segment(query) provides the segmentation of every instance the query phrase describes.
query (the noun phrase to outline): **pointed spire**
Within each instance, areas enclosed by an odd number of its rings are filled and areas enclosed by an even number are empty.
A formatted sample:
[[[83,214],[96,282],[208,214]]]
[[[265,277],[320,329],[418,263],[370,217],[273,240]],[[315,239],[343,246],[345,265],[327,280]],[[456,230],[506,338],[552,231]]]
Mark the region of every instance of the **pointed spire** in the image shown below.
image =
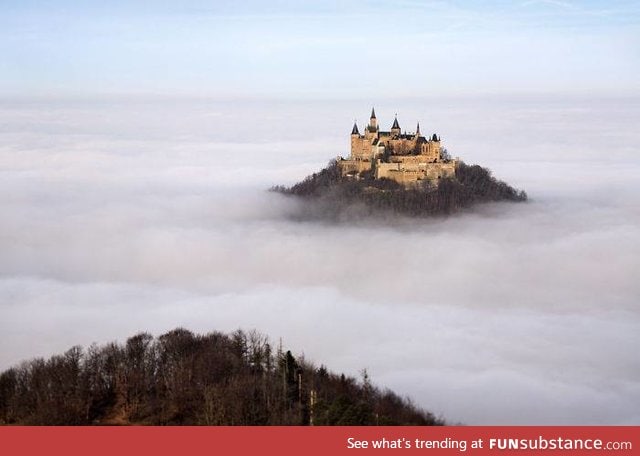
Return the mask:
[[[416,136],[420,136],[420,126],[419,122],[417,122],[416,135]]]
[[[378,130],[377,120],[375,114],[374,108],[372,107],[371,115],[369,124],[367,128],[366,129],[370,132],[374,132]]]
[[[394,117],[394,122],[392,126],[392,129],[398,129],[398,130],[400,129],[399,124],[397,118],[397,114],[395,118]]]
[[[354,121],[353,129],[352,130],[351,134],[354,135],[358,134],[359,136],[359,131],[357,125],[358,124]]]

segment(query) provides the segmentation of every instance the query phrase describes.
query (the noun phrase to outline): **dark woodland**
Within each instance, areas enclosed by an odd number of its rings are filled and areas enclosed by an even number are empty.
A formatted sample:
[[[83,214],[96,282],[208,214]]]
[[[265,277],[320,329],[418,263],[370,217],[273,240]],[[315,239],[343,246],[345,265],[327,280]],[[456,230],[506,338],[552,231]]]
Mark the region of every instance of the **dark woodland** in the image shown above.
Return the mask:
[[[365,216],[389,213],[414,217],[426,216],[449,215],[479,203],[485,203],[503,201],[519,202],[528,200],[526,193],[494,178],[489,170],[477,165],[470,165],[460,162],[454,179],[441,179],[437,186],[430,186],[427,182],[415,188],[406,188],[391,179],[374,179],[371,172],[363,172],[357,178],[341,176],[335,159],[325,168],[291,187],[276,186],[271,189],[276,192],[301,197],[311,204],[306,206],[305,216],[333,219],[339,219],[345,216]]]
[[[229,335],[216,332],[198,336],[185,329],[176,329],[156,338],[144,333],[129,338],[124,345],[113,343],[100,347],[93,345],[86,350],[76,346],[61,355],[25,362],[0,374],[0,424],[7,425],[443,425],[443,421],[420,409],[388,390],[383,391],[372,385],[365,370],[360,380],[330,372],[324,366],[316,367],[302,358],[280,348],[274,349],[266,337],[256,332],[237,331]]]

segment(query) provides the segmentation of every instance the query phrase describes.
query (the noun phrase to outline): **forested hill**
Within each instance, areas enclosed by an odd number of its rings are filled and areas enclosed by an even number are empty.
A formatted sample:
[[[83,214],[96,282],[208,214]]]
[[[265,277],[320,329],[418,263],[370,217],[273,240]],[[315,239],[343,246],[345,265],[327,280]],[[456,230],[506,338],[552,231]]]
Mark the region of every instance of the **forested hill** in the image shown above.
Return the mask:
[[[258,333],[237,331],[229,335],[215,332],[204,335],[196,335],[184,329],[176,329],[156,338],[144,333],[131,337],[124,345],[113,343],[100,347],[94,345],[85,350],[75,346],[62,355],[25,362],[0,374],[0,424],[45,425],[299,425],[439,425],[443,422],[390,391],[382,391],[371,384],[365,372],[361,380],[334,374],[322,366],[318,368],[301,358],[296,359],[291,352],[273,348],[266,337]]]
[[[441,179],[436,187],[426,181],[417,187],[407,188],[390,179],[375,179],[370,171],[361,173],[358,179],[342,177],[335,159],[325,168],[290,187],[277,186],[272,188],[273,191],[304,198],[308,204],[304,205],[305,217],[328,219],[332,220],[382,214],[397,214],[415,217],[451,214],[480,203],[499,202],[520,202],[528,200],[525,191],[516,189],[492,176],[491,171],[478,165],[468,165],[460,161],[457,167],[455,178]]]

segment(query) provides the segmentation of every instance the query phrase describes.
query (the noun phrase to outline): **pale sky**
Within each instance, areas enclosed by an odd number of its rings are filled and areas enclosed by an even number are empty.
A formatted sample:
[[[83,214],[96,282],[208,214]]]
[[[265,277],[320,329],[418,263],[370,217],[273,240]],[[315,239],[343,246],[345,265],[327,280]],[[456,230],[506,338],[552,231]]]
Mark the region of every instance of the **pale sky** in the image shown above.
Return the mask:
[[[352,96],[356,97],[452,94],[519,92],[640,93],[640,3],[636,1],[585,1],[557,0],[491,1],[310,1],[137,1],[4,1],[0,5],[0,95],[10,96],[88,93],[146,93],[239,96]]]

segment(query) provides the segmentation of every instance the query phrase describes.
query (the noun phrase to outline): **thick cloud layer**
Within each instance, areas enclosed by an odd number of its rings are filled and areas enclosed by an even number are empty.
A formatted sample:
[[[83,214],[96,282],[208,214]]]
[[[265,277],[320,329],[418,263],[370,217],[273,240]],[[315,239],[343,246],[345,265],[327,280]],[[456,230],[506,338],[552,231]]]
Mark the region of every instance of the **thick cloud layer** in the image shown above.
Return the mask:
[[[490,205],[447,219],[366,222],[356,225],[334,225],[294,221],[298,202],[263,191],[271,185],[296,181],[346,151],[352,114],[369,111],[364,102],[294,102],[177,100],[5,101],[0,114],[0,369],[27,358],[59,352],[73,345],[122,339],[138,331],[160,332],[180,325],[198,331],[255,328],[301,351],[310,359],[353,374],[366,367],[375,382],[412,397],[419,404],[454,421],[476,424],[640,424],[640,363],[635,352],[640,344],[640,208],[639,107],[637,100],[538,99],[403,100],[400,124],[419,119],[423,131],[438,131],[452,154],[491,167],[497,176],[528,191],[530,203]],[[376,109],[384,126],[395,108],[382,105]]]

